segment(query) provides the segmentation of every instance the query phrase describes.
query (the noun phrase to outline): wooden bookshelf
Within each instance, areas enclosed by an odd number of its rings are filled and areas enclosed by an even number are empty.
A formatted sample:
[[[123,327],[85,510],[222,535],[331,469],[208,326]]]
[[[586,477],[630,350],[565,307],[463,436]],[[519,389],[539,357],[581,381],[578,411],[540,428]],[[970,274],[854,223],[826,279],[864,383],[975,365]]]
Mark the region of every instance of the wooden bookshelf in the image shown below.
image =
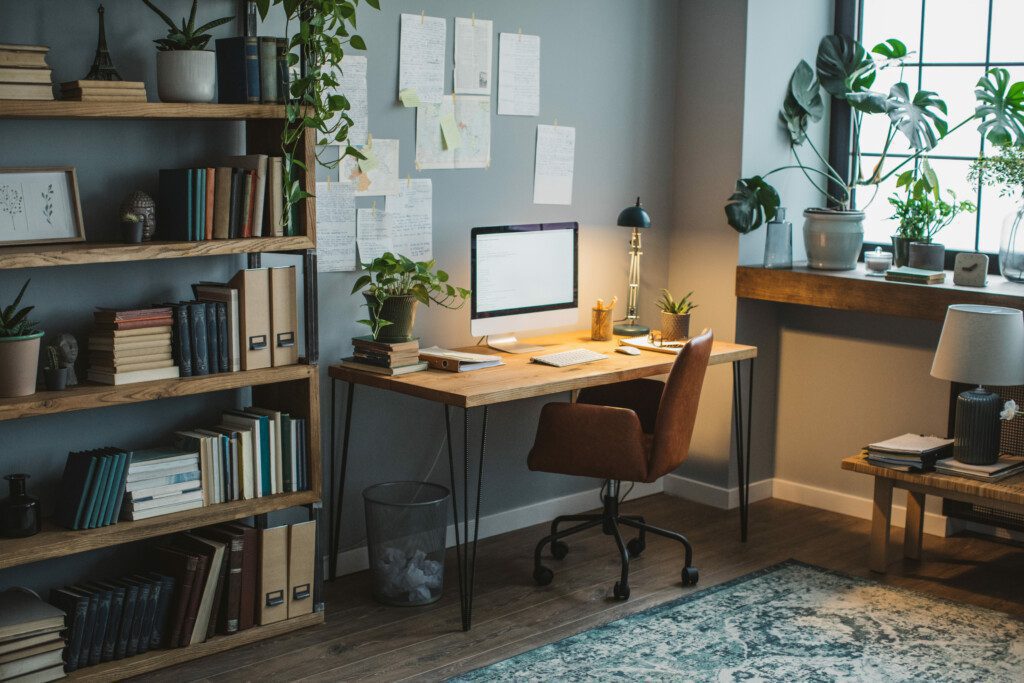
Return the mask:
[[[282,635],[300,629],[323,624],[325,616],[323,612],[315,612],[311,614],[296,617],[264,626],[258,626],[230,635],[220,635],[201,643],[182,648],[157,650],[118,661],[114,661],[80,669],[68,675],[65,680],[105,683],[116,680],[121,680],[177,664]]]
[[[120,521],[109,526],[85,530],[70,530],[45,521],[41,532],[32,537],[12,539],[0,538],[0,569],[11,567],[147,539],[206,526],[313,503],[321,497],[316,490],[277,494],[249,500],[233,501],[137,521]]]
[[[105,103],[65,101],[1,100],[0,105],[0,118],[21,119],[163,119],[235,120],[242,121],[257,119],[285,119],[285,105],[265,104],[172,103],[142,102]]]

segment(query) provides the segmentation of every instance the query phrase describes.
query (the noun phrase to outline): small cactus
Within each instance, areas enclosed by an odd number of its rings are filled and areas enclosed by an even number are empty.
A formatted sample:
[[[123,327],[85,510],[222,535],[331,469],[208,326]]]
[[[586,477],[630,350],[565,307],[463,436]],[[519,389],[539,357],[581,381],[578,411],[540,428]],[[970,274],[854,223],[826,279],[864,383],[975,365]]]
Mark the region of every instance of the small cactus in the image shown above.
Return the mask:
[[[52,344],[47,346],[45,351],[46,357],[44,366],[46,370],[55,370],[61,368],[60,356],[60,352],[56,344]]]

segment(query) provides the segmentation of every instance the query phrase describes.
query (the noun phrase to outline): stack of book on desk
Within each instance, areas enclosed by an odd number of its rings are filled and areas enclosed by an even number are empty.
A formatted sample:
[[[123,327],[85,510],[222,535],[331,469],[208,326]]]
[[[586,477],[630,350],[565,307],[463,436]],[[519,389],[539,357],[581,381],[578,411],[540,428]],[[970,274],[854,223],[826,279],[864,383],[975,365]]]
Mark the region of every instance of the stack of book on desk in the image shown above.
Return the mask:
[[[51,82],[51,71],[45,61],[49,48],[45,46],[19,45],[0,45],[0,100],[54,100]]]
[[[935,469],[938,473],[959,476],[981,481],[995,482],[1024,472],[1024,456],[1011,456],[1005,455],[1000,457],[996,463],[989,465],[974,465],[963,463],[953,458],[947,458],[936,462]]]
[[[427,369],[427,363],[420,360],[418,339],[405,342],[391,343],[376,341],[371,336],[353,337],[353,356],[341,360],[342,366],[374,373],[388,375],[402,375]]]
[[[953,440],[930,436],[909,433],[884,441],[871,444],[867,447],[868,455],[867,460],[874,465],[907,472],[921,472],[934,470],[937,461],[951,455]]]
[[[144,82],[100,80],[83,80],[65,82],[61,84],[61,99],[67,101],[98,102],[146,102],[147,99]]]
[[[66,643],[60,632],[65,628],[65,615],[63,611],[40,600],[37,596],[22,589],[13,588],[0,593],[0,681],[29,681],[41,683],[65,677],[62,653]]]
[[[122,310],[100,309],[94,313],[95,323],[94,330],[89,339],[90,366],[87,375],[89,380],[103,384],[121,385],[130,383],[179,377],[179,370],[173,360],[171,342],[172,312],[169,306],[134,310]]]

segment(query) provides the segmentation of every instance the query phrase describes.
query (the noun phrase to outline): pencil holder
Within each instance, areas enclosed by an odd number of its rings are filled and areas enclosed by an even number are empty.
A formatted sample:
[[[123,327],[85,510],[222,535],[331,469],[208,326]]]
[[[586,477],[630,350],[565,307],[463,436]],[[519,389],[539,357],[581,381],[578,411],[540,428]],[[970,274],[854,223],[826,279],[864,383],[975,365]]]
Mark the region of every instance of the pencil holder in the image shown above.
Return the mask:
[[[612,325],[612,310],[594,308],[592,311],[592,323],[591,338],[595,341],[608,341],[613,338]]]

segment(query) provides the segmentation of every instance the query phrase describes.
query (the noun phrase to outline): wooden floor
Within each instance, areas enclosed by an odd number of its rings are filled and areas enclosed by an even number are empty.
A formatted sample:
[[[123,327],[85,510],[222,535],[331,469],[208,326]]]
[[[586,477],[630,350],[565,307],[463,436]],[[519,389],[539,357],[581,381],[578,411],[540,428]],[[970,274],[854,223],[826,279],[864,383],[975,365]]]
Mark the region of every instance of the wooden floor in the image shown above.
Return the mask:
[[[902,531],[894,530],[893,561],[885,578],[866,571],[869,522],[782,501],[768,500],[752,505],[750,541],[740,544],[736,511],[721,511],[661,494],[623,504],[623,513],[644,514],[650,523],[686,532],[695,545],[695,564],[701,571],[700,585],[683,590],[680,583],[681,547],[672,542],[650,537],[645,555],[633,562],[630,581],[633,596],[624,603],[609,598],[619,570],[613,541],[596,530],[569,539],[571,551],[565,561],[546,561],[556,571],[553,584],[540,589],[531,582],[533,544],[544,534],[540,526],[480,541],[473,630],[461,633],[454,556],[449,557],[445,596],[436,604],[418,609],[379,606],[370,597],[366,571],[327,585],[327,624],[146,676],[147,681],[217,680],[228,681],[313,679],[326,681],[383,680],[436,680],[469,670],[790,558],[947,598],[1000,610],[1024,619],[1024,548],[977,537],[940,538],[925,536],[923,561],[917,565],[899,560],[896,544],[902,541]]]

